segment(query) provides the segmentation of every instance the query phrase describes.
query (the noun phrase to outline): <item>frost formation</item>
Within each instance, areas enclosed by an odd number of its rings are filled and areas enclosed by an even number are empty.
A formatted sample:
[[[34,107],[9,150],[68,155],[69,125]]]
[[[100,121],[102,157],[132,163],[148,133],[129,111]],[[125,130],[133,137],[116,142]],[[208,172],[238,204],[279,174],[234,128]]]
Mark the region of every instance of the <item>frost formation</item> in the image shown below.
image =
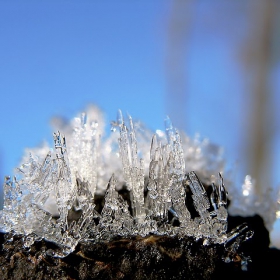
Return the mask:
[[[252,234],[246,225],[242,225],[231,232],[227,233],[227,203],[228,195],[222,175],[224,164],[220,149],[206,141],[192,140],[175,128],[168,117],[165,121],[165,135],[161,130],[154,134],[133,121],[129,115],[127,123],[119,110],[116,122],[112,122],[112,135],[103,140],[104,124],[101,112],[95,107],[91,107],[87,114],[83,113],[72,121],[70,125],[63,125],[65,137],[59,131],[53,134],[54,150],[45,147],[31,151],[18,169],[19,177],[6,177],[4,184],[4,209],[0,211],[0,231],[24,235],[27,249],[37,240],[44,239],[55,243],[60,246],[61,252],[55,254],[61,258],[74,250],[79,241],[101,242],[110,240],[115,237],[137,235],[146,236],[150,234],[176,236],[192,236],[197,240],[202,238],[205,245],[213,243],[230,244],[232,240],[249,238]],[[95,209],[95,195],[104,195],[104,204],[100,212]],[[122,194],[122,189],[130,195],[128,199]],[[191,214],[190,207],[195,210]]]

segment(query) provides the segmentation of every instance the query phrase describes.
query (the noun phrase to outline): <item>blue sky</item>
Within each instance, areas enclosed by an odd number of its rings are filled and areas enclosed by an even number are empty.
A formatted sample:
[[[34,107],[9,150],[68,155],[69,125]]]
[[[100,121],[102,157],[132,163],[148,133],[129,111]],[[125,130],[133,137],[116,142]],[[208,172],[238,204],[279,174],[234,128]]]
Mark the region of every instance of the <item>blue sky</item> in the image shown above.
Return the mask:
[[[183,32],[185,38],[178,42],[170,42],[170,23],[175,12],[174,2],[161,0],[147,1],[21,1],[9,1],[1,0],[0,5],[0,91],[1,100],[0,121],[1,132],[0,143],[0,176],[12,175],[26,147],[37,147],[43,140],[52,141],[51,119],[57,115],[68,119],[72,118],[90,103],[98,105],[104,112],[108,122],[115,120],[118,108],[128,113],[135,119],[139,119],[153,130],[163,128],[165,115],[169,115],[175,125],[183,125],[190,137],[197,133],[224,147],[227,161],[243,163],[241,144],[243,140],[244,116],[250,103],[246,90],[245,82],[247,73],[240,68],[238,47],[246,35],[247,27],[246,7],[233,1],[227,5],[221,1],[213,1],[211,5],[205,0],[196,5],[184,6],[174,24],[178,24],[188,16],[191,23]],[[275,67],[274,80],[275,92],[279,91],[279,76],[280,70],[279,63]],[[174,71],[166,61],[174,59],[179,65],[181,72]],[[273,171],[273,182],[275,186],[280,183],[279,171]],[[279,167],[280,149],[278,132],[275,141],[279,157],[275,159]],[[177,46],[181,50],[179,61],[172,51]],[[276,110],[280,103],[279,94],[275,93]],[[241,175],[245,176],[246,171],[240,163]],[[181,74],[182,78],[177,85],[176,80]],[[170,76],[170,72],[175,78],[175,83]]]
[[[9,174],[22,154],[24,147],[32,147],[37,145],[44,139],[51,139],[51,132],[49,122],[51,118],[58,115],[67,118],[71,118],[81,111],[90,103],[96,104],[106,113],[108,121],[115,119],[118,108],[129,112],[133,116],[139,118],[153,128],[162,123],[164,115],[164,82],[162,61],[163,53],[162,22],[167,5],[160,5],[158,0],[144,5],[126,2],[111,3],[99,1],[85,1],[81,4],[62,1],[51,2],[25,1],[14,1],[12,2],[1,2],[0,17],[0,32],[1,36],[0,57],[0,90],[2,107],[1,114],[1,127],[5,134],[0,141],[1,159],[1,173]]]
[[[0,34],[1,38],[0,55],[0,89],[2,108],[0,112],[0,123],[4,136],[0,138],[1,170],[2,175],[10,174],[19,161],[25,147],[33,147],[38,145],[45,139],[51,141],[50,119],[55,116],[73,117],[90,103],[96,104],[105,112],[108,122],[114,119],[118,109],[129,112],[135,119],[139,119],[152,129],[162,128],[165,115],[173,116],[168,103],[175,93],[167,89],[166,68],[166,61],[168,45],[168,26],[172,9],[172,1],[145,1],[141,2],[131,1],[84,1],[80,2],[60,1],[2,1],[0,12]],[[186,76],[188,105],[182,108],[181,99],[173,100],[175,108],[187,110],[180,113],[180,117],[186,125],[188,134],[194,135],[196,131],[220,145],[227,145],[232,148],[236,148],[237,142],[229,139],[236,133],[234,128],[240,114],[235,108],[241,97],[239,84],[233,82],[237,73],[234,69],[234,64],[229,54],[231,50],[224,45],[230,45],[230,41],[218,41],[210,36],[206,38],[206,47],[203,42],[204,38],[194,32],[187,48],[189,55],[183,55],[182,63]],[[231,104],[225,117],[221,118],[220,114],[224,111],[223,106],[231,94]],[[232,129],[225,133],[228,122],[233,123]],[[195,13],[203,17],[203,7]],[[178,116],[172,121],[177,124]],[[224,74],[225,69],[229,70],[228,75]],[[230,140],[233,146],[228,144]]]

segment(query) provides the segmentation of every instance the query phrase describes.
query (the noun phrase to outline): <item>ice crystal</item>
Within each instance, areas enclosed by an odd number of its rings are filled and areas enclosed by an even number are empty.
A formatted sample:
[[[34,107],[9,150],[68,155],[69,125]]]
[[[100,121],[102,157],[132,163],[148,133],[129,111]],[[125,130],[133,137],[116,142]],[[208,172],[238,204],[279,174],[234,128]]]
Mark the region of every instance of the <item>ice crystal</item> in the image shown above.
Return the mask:
[[[220,149],[206,140],[192,139],[176,129],[168,117],[165,121],[165,133],[158,131],[154,134],[133,121],[131,115],[126,122],[120,109],[116,121],[112,122],[112,132],[110,137],[104,140],[104,126],[101,112],[93,106],[87,114],[83,113],[72,121],[70,125],[62,125],[56,122],[59,131],[53,134],[54,150],[45,146],[41,149],[30,150],[18,169],[19,177],[6,177],[4,184],[4,208],[0,213],[0,229],[4,232],[10,232],[25,235],[25,245],[27,249],[35,240],[44,239],[55,243],[61,247],[61,253],[53,252],[56,256],[64,256],[73,251],[78,243],[84,241],[101,242],[110,240],[116,236],[148,235],[191,236],[197,239],[202,239],[205,245],[213,243],[224,244],[234,251],[240,242],[253,234],[245,224],[228,233],[227,228],[228,211],[227,207],[228,193],[225,187],[227,180],[223,180],[224,164]],[[100,212],[95,209],[95,195],[104,195],[104,204]],[[126,196],[122,192],[126,192],[130,195]],[[251,191],[246,187],[244,191]]]

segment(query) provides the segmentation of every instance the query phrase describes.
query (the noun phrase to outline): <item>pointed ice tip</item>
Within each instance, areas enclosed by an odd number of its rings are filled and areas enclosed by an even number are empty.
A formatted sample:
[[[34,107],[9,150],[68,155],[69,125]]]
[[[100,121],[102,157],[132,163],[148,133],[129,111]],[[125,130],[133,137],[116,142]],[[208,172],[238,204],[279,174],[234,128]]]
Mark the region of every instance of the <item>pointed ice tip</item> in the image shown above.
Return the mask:
[[[188,173],[188,174],[192,176],[196,176],[195,170],[194,172],[193,170]]]
[[[118,125],[123,125],[124,122],[123,117],[122,111],[119,109],[117,113],[117,121]]]
[[[153,134],[152,138],[151,145],[156,145],[157,143],[157,135],[155,134]]]
[[[113,172],[109,180],[110,184],[115,178],[115,176]]]
[[[128,118],[128,119],[132,119],[132,118],[129,112],[126,112],[126,114]]]
[[[167,115],[164,121],[166,123],[167,122],[171,122],[171,120],[169,116]]]
[[[157,139],[157,135],[155,134],[153,134],[150,148],[150,155],[151,159],[153,159],[155,155],[155,152],[158,146]]]
[[[221,173],[222,172],[219,172],[220,184],[220,185],[225,191],[224,181],[223,177]]]
[[[109,190],[111,188],[115,190],[116,186],[116,183],[115,174],[113,173],[109,180],[109,181],[107,185],[107,190]]]
[[[113,172],[109,180],[109,184],[111,185],[112,184],[116,185],[117,179],[116,181],[115,175]]]
[[[6,183],[11,180],[11,176],[6,176],[5,175],[4,180]]]
[[[128,119],[129,121],[130,128],[133,132],[134,128],[134,125],[133,120],[130,114],[127,112]]]
[[[164,121],[165,126],[165,130],[168,131],[172,131],[173,129],[173,125],[171,119],[170,120],[169,116],[167,116]]]
[[[85,125],[87,121],[87,113],[86,112],[82,112],[81,115],[81,121],[82,125]]]

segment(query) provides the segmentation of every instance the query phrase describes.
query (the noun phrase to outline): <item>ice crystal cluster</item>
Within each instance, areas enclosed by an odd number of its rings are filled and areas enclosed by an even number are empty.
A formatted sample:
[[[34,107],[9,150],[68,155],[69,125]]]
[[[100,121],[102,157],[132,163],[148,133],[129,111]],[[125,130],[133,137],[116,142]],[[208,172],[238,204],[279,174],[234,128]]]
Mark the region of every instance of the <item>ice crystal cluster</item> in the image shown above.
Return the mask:
[[[83,241],[100,242],[107,241],[117,236],[125,237],[138,235],[145,236],[152,234],[174,236],[193,236],[196,240],[201,239],[205,245],[214,243],[230,244],[232,240],[248,238],[252,233],[245,224],[227,233],[227,220],[228,214],[227,205],[228,195],[222,175],[224,164],[220,149],[205,140],[191,139],[174,128],[169,118],[165,119],[165,132],[158,131],[154,134],[140,124],[134,122],[129,115],[126,121],[119,110],[117,120],[112,123],[111,135],[104,140],[104,122],[99,108],[93,107],[74,119],[71,123],[66,125],[56,122],[63,134],[59,131],[53,134],[54,150],[46,146],[36,149],[30,150],[19,168],[17,177],[6,177],[4,184],[4,208],[0,213],[0,231],[23,234],[27,249],[36,240],[44,239],[56,243],[62,249],[56,256],[64,256],[73,251],[78,243]],[[105,195],[101,211],[96,211],[95,198],[97,194]],[[121,189],[130,194],[128,198],[122,195]]]

